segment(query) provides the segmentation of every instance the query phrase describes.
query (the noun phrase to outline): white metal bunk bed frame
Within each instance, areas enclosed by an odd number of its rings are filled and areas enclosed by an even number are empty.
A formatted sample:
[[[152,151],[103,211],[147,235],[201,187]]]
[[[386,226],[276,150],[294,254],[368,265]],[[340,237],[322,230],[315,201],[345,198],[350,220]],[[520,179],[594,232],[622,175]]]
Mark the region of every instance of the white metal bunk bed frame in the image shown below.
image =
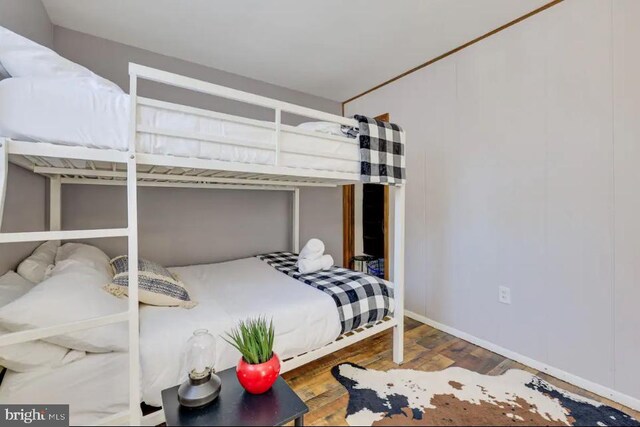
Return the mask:
[[[360,183],[359,174],[286,167],[280,165],[280,134],[285,131],[345,142],[345,138],[300,130],[281,123],[282,112],[286,112],[319,120],[355,126],[355,120],[236,90],[136,64],[129,64],[131,112],[128,152],[0,139],[0,225],[2,220],[7,185],[9,162],[50,178],[49,231],[0,233],[0,243],[31,242],[51,240],[73,240],[95,238],[127,237],[130,270],[128,312],[7,334],[0,338],[0,347],[121,322],[129,322],[129,410],[100,420],[98,424],[154,425],[165,421],[162,410],[142,418],[140,407],[140,378],[138,296],[138,237],[137,186],[266,190],[292,191],[293,197],[292,250],[299,252],[299,188],[306,186],[335,186]],[[264,123],[238,116],[234,116],[143,98],[137,95],[138,80],[146,80],[274,110],[274,144],[275,160],[273,165],[254,164],[148,154],[136,152],[136,136],[140,133],[153,134],[242,146],[238,140],[140,126],[137,120],[138,106],[143,105],[265,127]],[[394,248],[393,273],[395,308],[394,317],[343,335],[331,344],[283,361],[282,372],[288,371],[393,327],[393,361],[399,364],[403,362],[404,272],[404,236],[405,188],[400,186],[394,189]],[[127,185],[128,228],[86,230],[61,230],[61,188],[63,184],[112,185]],[[89,167],[77,168],[71,160],[87,161]],[[60,159],[64,167],[53,165],[48,158]],[[314,153],[304,147],[299,153]],[[126,170],[119,168],[124,163]]]

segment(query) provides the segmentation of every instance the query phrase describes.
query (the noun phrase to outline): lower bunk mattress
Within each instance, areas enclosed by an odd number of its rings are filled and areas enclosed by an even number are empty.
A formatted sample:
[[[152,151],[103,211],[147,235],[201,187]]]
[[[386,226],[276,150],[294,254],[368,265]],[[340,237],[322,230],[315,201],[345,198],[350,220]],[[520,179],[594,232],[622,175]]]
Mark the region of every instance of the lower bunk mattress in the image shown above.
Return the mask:
[[[235,366],[240,358],[239,352],[224,340],[225,334],[237,325],[239,321],[258,316],[272,317],[276,334],[274,350],[282,360],[321,347],[333,341],[340,335],[341,327],[337,306],[330,296],[282,273],[255,257],[220,263],[169,269],[185,283],[192,299],[199,303],[192,309],[146,306],[140,306],[140,344],[142,371],[142,390],[144,403],[154,406],[161,406],[161,391],[179,383],[186,378],[186,369],[182,367],[185,343],[196,329],[206,328],[216,339],[216,357],[214,368],[219,371]]]
[[[215,337],[216,343],[214,368],[219,371],[235,366],[240,358],[239,352],[224,340],[225,335],[242,320],[259,316],[273,319],[276,334],[274,350],[282,360],[322,347],[339,337],[342,329],[340,312],[332,296],[281,272],[268,263],[256,257],[220,263],[173,268],[169,269],[184,282],[192,299],[198,303],[193,309],[140,305],[141,400],[151,406],[162,406],[161,391],[185,381],[187,371],[184,358],[186,343],[196,329],[206,329]],[[25,373],[7,372],[0,386],[0,403],[70,403],[71,425],[86,425],[128,409],[128,353],[106,353],[102,354],[90,354],[79,360],[55,369]],[[391,283],[383,282],[391,288]]]
[[[69,404],[70,425],[91,425],[104,418],[129,410],[128,394],[129,396],[128,353],[114,353],[89,354],[81,359],[55,369],[21,373],[6,371],[0,387],[0,403],[5,404]]]

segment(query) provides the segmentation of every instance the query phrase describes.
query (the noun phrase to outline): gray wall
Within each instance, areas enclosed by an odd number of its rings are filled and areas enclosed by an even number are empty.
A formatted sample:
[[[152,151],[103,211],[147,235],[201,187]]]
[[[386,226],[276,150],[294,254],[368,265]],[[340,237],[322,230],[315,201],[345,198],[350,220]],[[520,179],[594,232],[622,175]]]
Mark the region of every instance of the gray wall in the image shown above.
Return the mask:
[[[139,188],[139,214],[140,254],[164,265],[178,266],[228,260],[277,250],[290,250],[292,199],[290,192],[274,191],[254,191]],[[126,227],[126,191],[121,187],[67,186],[63,188],[63,228],[68,229],[118,227]],[[342,251],[341,229],[337,231],[335,224],[342,222],[342,194],[338,191],[330,191],[320,188],[310,188],[301,192],[301,242],[319,235],[325,241],[328,253],[332,254],[339,264]],[[126,241],[122,239],[109,239],[89,242],[99,246],[112,256],[126,253]],[[318,211],[330,216],[318,221]],[[99,198],[94,194],[99,190]]]
[[[43,5],[41,0],[0,0],[0,25],[48,47],[53,47],[53,26]]]
[[[85,66],[100,75],[114,82],[128,92],[129,83],[128,68],[129,61],[196,78],[240,90],[341,115],[341,104],[337,102],[281,87],[170,57],[56,26],[54,32],[54,46],[57,52],[69,59]],[[265,120],[273,120],[274,115],[273,111],[237,102],[233,102],[180,89],[143,81],[139,85],[139,92],[143,96],[234,114]],[[283,114],[283,120],[292,124],[310,120]]]
[[[41,177],[16,166],[10,164],[7,191],[2,228],[2,232],[42,231],[46,229],[46,180]],[[20,243],[18,244],[0,244],[0,275],[11,269],[15,269],[20,261],[29,255],[38,244],[34,243]]]
[[[139,221],[140,255],[168,266],[178,266],[228,260],[276,250],[290,250],[291,197],[289,192],[275,191],[252,191],[146,188],[139,188]],[[97,187],[81,185],[63,187],[63,229],[88,229],[114,227],[126,227],[126,192],[124,187]],[[102,248],[111,256],[127,254],[126,239],[100,239],[89,242]]]
[[[291,197],[289,193],[277,192],[214,190],[141,189],[139,201],[140,219],[140,255],[165,264],[180,265],[220,261],[251,255],[265,251],[289,249]],[[335,102],[146,51],[55,26],[54,35],[54,47],[62,55],[93,70],[128,90],[128,62],[134,62],[193,77],[234,88],[338,114],[342,111],[340,104]],[[63,226],[68,229],[88,226],[95,227],[123,224],[125,211],[125,194],[122,188],[67,186],[63,191]],[[301,241],[314,237],[322,238],[337,262],[342,263],[342,208],[341,189],[333,189],[302,189],[301,194]],[[142,95],[179,103],[267,120],[273,120],[273,112],[158,85],[147,84],[140,87]],[[95,241],[112,256],[126,252],[125,241]],[[290,123],[298,122],[301,118],[287,117]]]
[[[14,166],[10,166],[8,180],[9,184],[4,213],[2,232],[29,231],[39,231],[45,229],[45,193],[46,183],[44,179]],[[0,0],[0,25],[49,47],[53,46],[53,27],[40,0]],[[29,255],[37,245],[32,243],[20,244],[0,245],[0,274],[4,274],[8,269],[14,269],[19,261]]]
[[[301,190],[300,199],[300,240],[301,248],[308,239],[315,237],[321,238],[325,244],[327,253],[333,256],[336,265],[342,265],[342,254],[343,250],[342,231],[342,192],[341,187],[335,189],[309,188]]]
[[[638,336],[640,324],[640,193],[637,186],[640,181],[640,51],[636,48],[640,35],[640,3],[636,0],[568,0],[489,38],[348,104],[345,112],[375,115],[387,112],[407,130],[407,176],[406,307],[412,312],[555,368],[636,399],[640,399],[640,342]],[[511,288],[511,305],[498,303],[498,286]]]

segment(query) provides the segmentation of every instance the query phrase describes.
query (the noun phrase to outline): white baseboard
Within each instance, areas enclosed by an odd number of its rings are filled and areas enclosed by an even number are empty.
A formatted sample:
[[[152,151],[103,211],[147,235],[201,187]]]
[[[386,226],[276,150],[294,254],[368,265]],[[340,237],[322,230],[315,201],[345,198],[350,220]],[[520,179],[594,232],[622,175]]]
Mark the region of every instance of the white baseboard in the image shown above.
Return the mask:
[[[423,316],[410,311],[405,311],[405,315],[410,318],[452,335],[527,366],[550,375],[568,383],[572,384],[586,390],[607,398],[635,410],[640,410],[640,400],[609,388],[605,386],[595,383],[533,359],[456,329],[440,323]]]

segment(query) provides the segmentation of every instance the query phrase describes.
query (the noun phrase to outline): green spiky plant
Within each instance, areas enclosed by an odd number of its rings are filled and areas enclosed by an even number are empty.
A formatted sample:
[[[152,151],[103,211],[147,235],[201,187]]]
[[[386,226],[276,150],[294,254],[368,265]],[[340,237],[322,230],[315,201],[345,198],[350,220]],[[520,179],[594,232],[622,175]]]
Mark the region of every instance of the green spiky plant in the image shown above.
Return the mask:
[[[223,338],[239,351],[245,361],[250,364],[259,364],[268,362],[273,357],[273,349],[275,333],[274,334],[273,320],[268,321],[263,317],[259,317],[254,319],[250,319],[240,322],[237,327],[227,334],[227,338]]]

